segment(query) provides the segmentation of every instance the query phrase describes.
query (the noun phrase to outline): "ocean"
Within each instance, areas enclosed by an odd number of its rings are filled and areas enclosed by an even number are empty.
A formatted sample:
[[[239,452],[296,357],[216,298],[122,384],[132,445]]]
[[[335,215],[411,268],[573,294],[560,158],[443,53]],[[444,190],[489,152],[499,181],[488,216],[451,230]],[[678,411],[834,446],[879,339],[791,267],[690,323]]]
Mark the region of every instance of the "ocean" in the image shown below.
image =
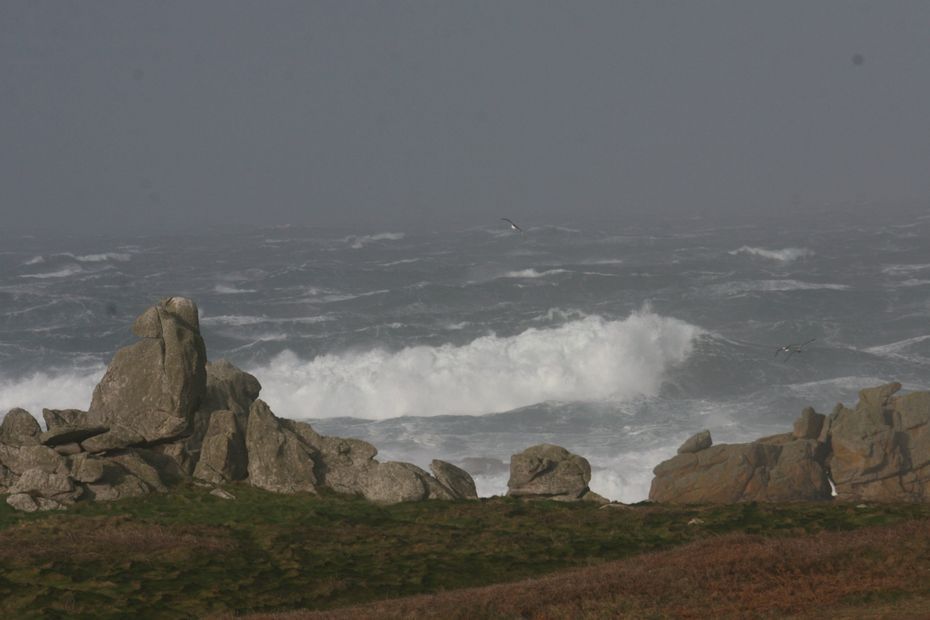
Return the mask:
[[[380,460],[404,460],[426,466],[433,457],[464,465],[474,476],[481,496],[505,493],[510,455],[540,442],[556,443],[587,458],[593,466],[592,489],[611,499],[630,502],[646,499],[653,469],[693,433],[708,428],[716,443],[736,442],[787,431],[805,405],[827,413],[836,402],[854,403],[858,389],[897,379],[908,389],[927,389],[930,352],[930,216],[867,221],[836,217],[798,226],[785,217],[780,223],[713,224],[699,220],[591,228],[525,224],[525,234],[511,232],[503,221],[455,232],[339,231],[287,226],[232,233],[215,231],[177,236],[2,236],[0,244],[0,411],[22,406],[41,419],[41,408],[84,408],[114,351],[135,341],[129,329],[135,317],[162,296],[187,296],[197,302],[209,359],[225,358],[259,378],[263,397],[279,417],[309,420],[323,434],[362,438],[378,447]],[[788,360],[774,354],[780,345],[816,340]]]

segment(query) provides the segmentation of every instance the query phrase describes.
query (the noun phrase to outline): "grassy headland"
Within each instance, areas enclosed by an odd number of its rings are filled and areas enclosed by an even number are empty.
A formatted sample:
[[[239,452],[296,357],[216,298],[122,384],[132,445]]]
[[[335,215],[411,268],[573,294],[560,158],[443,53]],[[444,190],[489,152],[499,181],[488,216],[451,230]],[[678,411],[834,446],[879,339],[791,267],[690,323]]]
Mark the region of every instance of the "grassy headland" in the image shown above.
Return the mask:
[[[17,514],[0,499],[0,617],[200,617],[211,614],[327,610],[405,596],[440,593],[504,583],[526,588],[527,578],[570,579],[578,600],[607,601],[614,607],[590,607],[591,614],[606,616],[636,609],[661,617],[678,613],[647,606],[633,594],[610,598],[583,588],[626,570],[654,565],[651,597],[667,597],[695,579],[684,574],[664,581],[658,563],[665,554],[685,554],[700,565],[734,544],[747,546],[743,564],[758,558],[753,584],[770,572],[773,582],[801,579],[805,574],[772,558],[805,556],[800,550],[826,544],[834,553],[826,566],[809,557],[807,573],[829,576],[830,568],[885,565],[878,548],[865,543],[899,535],[913,552],[924,549],[923,588],[905,584],[889,589],[887,580],[863,580],[858,599],[839,593],[840,602],[867,606],[889,597],[930,596],[930,505],[754,504],[678,507],[649,504],[600,507],[589,503],[524,502],[502,497],[476,501],[434,501],[383,506],[334,494],[281,496],[243,485],[230,485],[236,500],[222,500],[193,485],[132,500],[80,504],[65,512]],[[468,602],[486,602],[472,612],[489,617],[576,615],[582,607],[529,609],[487,606],[487,587],[467,596]],[[740,571],[740,553],[730,558],[733,580]],[[441,612],[435,596],[425,611]],[[374,615],[392,615],[393,611],[368,609]],[[538,593],[529,598],[541,605],[546,601]],[[730,572],[718,574],[721,589]],[[469,610],[460,600],[452,609]],[[644,583],[626,575],[624,583]]]

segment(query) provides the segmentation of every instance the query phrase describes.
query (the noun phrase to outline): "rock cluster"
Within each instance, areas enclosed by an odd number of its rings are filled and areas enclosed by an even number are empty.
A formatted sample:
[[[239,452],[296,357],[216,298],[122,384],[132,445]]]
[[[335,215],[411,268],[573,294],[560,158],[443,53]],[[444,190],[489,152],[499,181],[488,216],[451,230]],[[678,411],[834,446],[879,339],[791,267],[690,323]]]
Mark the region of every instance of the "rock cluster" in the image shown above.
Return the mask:
[[[508,484],[508,495],[516,497],[549,499],[564,501],[587,500],[601,502],[607,502],[604,498],[590,490],[591,468],[589,463],[585,458],[571,453],[564,448],[550,444],[539,444],[512,456],[510,466],[510,478]]]
[[[917,392],[895,397],[901,386],[898,382],[859,391],[859,403],[851,409],[839,403],[830,415],[823,416],[808,406],[794,424],[793,432],[757,440],[751,443],[712,446],[707,430],[687,440],[678,455],[656,466],[649,498],[653,501],[683,503],[720,503],[744,501],[789,501],[830,499],[833,495],[831,481],[839,501],[930,502],[930,392]]]
[[[166,490],[172,484],[191,479],[213,484],[240,481],[278,493],[317,492],[322,486],[385,503],[431,499],[476,498],[475,485],[468,473],[444,461],[432,461],[431,474],[409,463],[376,461],[377,449],[364,441],[321,436],[307,423],[279,419],[259,397],[261,387],[257,379],[226,361],[208,362],[195,303],[175,296],[153,306],[136,320],[132,331],[141,340],[117,352],[95,391],[88,411],[44,409],[45,433],[30,413],[20,409],[10,410],[0,425],[0,493],[9,494],[7,504],[25,511],[57,509],[82,500],[109,500]]]

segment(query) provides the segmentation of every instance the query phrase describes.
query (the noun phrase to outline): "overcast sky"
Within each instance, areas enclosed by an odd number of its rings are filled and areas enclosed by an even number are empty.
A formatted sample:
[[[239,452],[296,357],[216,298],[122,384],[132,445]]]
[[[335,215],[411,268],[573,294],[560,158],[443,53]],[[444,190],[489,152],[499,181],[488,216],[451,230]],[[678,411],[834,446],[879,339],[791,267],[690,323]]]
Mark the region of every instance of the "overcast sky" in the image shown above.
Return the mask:
[[[923,1],[541,2],[492,1],[172,2],[2,0],[0,9],[0,226],[9,229],[48,227],[70,230],[178,230],[215,225],[345,225],[363,231],[456,228],[495,222],[502,214],[523,222],[593,221],[652,211],[664,214],[756,213],[902,200],[930,202],[930,2]]]

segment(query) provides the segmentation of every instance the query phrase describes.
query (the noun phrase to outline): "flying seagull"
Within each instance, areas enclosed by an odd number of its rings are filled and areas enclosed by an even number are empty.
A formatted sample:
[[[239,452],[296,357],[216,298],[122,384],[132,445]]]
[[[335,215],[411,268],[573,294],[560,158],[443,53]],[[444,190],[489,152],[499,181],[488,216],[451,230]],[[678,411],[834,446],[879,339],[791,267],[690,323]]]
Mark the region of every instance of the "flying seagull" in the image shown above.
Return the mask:
[[[511,220],[507,218],[500,218],[501,220],[509,223],[512,231],[517,232],[523,233],[524,231],[516,224]]]
[[[785,352],[787,354],[784,359],[785,363],[793,354],[804,352],[804,347],[817,339],[813,338],[805,342],[798,344],[790,344],[777,348],[775,352],[776,359],[779,353]]]

